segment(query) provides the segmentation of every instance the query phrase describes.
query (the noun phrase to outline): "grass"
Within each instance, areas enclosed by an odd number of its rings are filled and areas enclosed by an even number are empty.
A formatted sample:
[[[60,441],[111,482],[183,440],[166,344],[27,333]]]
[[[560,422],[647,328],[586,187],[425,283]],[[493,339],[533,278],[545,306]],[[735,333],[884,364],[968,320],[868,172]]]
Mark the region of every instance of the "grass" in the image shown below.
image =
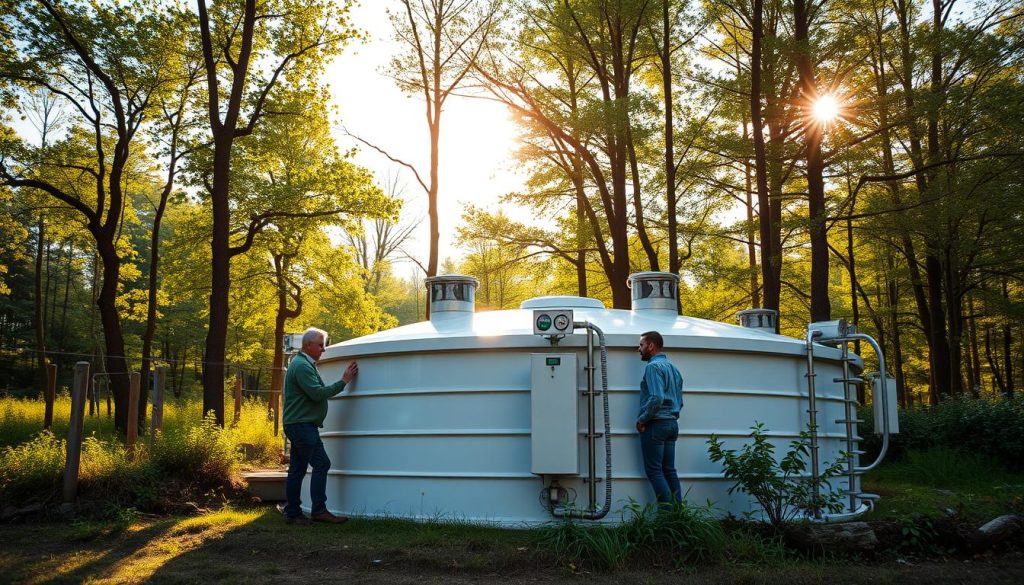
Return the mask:
[[[308,582],[467,583],[585,582],[597,584],[640,583],[764,583],[784,585],[819,583],[953,583],[968,580],[984,583],[1017,583],[1024,575],[1024,561],[1012,558],[936,564],[916,561],[911,565],[891,562],[870,564],[832,559],[812,560],[792,556],[756,562],[734,558],[719,564],[678,566],[651,563],[648,557],[608,570],[566,565],[538,542],[538,531],[501,529],[448,522],[423,523],[389,519],[354,519],[343,525],[284,526],[278,513],[266,508],[225,509],[215,513],[185,518],[152,517],[59,524],[0,526],[0,583],[155,583],[225,582],[252,585]],[[725,542],[728,548],[754,541],[745,537]]]
[[[237,482],[241,465],[264,466],[279,463],[282,441],[274,436],[264,403],[251,399],[244,402],[239,421],[222,429],[200,416],[201,405],[194,401],[165,405],[165,423],[157,441],[150,443],[146,434],[141,437],[135,458],[127,456],[120,434],[114,430],[112,420],[104,416],[86,418],[80,473],[80,498],[86,499],[86,513],[116,514],[122,507],[164,512],[175,499],[194,498],[212,490],[223,490]],[[57,496],[65,463],[67,422],[71,401],[63,395],[55,403],[53,429],[42,431],[44,404],[40,401],[0,397],[0,507],[53,502]]]
[[[930,518],[953,515],[969,522],[983,522],[1006,513],[1024,514],[1024,473],[1011,472],[989,457],[945,448],[937,448],[924,451],[909,451],[903,461],[888,462],[863,478],[863,487],[866,491],[880,494],[882,498],[867,519],[899,519],[911,517]]]

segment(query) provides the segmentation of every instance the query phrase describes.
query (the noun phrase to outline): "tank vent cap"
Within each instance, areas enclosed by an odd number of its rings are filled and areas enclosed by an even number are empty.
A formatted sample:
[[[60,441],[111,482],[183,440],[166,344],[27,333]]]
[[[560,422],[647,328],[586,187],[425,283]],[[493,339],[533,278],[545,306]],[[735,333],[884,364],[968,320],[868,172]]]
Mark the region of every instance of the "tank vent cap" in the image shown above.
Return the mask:
[[[677,306],[679,278],[677,274],[662,272],[641,272],[630,274],[627,283],[632,293],[632,311],[669,311],[674,314],[678,313]]]
[[[425,284],[428,291],[431,317],[441,313],[451,313],[456,312],[473,313],[475,309],[475,292],[480,282],[473,276],[451,274],[453,275],[443,275],[427,278]]]
[[[778,319],[778,312],[772,309],[756,308],[751,308],[737,313],[739,324],[743,327],[774,333],[777,331]]]

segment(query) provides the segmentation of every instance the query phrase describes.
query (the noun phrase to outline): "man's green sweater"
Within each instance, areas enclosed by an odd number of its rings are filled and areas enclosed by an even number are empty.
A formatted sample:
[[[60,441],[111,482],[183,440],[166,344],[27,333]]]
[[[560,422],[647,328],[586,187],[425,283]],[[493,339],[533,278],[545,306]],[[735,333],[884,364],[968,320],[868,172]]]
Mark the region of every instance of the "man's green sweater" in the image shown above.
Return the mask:
[[[331,385],[324,384],[311,358],[302,352],[293,358],[285,375],[283,419],[284,424],[303,423],[312,423],[322,428],[328,409],[327,399],[343,391],[346,385],[342,379]]]

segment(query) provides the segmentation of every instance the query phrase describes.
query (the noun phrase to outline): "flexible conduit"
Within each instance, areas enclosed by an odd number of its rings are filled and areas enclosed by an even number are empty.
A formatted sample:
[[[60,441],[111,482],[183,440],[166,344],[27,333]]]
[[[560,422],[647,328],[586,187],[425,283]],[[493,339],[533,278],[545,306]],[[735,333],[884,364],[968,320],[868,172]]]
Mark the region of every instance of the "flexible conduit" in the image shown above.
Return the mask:
[[[605,517],[610,510],[612,499],[612,459],[611,448],[610,415],[608,392],[607,367],[607,356],[605,339],[603,331],[599,327],[589,322],[574,323],[574,327],[583,327],[597,333],[600,347],[602,398],[604,422],[605,464],[606,468],[605,481],[605,501],[603,506],[596,510],[582,510],[559,508],[553,508],[552,513],[555,517],[564,518],[574,518],[590,520],[599,520]]]

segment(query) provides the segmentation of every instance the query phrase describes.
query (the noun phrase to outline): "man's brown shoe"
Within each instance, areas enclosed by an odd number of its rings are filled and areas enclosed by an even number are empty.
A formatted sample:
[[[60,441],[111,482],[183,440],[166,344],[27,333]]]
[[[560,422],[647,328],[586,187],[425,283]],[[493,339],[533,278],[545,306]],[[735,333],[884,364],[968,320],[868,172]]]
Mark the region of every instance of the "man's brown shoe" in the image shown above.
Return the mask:
[[[307,525],[311,524],[311,520],[307,517],[303,515],[299,516],[291,517],[286,516],[285,519],[286,524],[295,525]]]
[[[327,511],[325,511],[311,516],[311,520],[314,522],[320,522],[336,524],[340,524],[347,521],[349,517],[335,515]]]

